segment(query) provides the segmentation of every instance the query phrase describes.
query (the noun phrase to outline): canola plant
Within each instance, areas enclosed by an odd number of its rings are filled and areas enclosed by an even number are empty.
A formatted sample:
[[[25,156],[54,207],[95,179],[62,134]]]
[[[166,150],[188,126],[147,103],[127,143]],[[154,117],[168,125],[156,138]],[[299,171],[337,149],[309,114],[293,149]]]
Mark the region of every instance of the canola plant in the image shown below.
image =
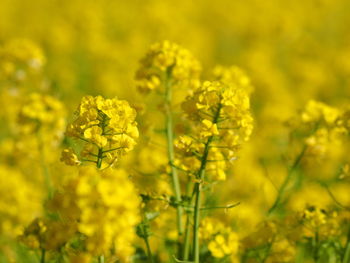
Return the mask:
[[[0,101],[2,105],[0,134],[0,262],[57,263],[178,262],[207,263],[288,263],[350,263],[350,161],[349,157],[350,111],[350,20],[348,14],[350,2],[342,0],[233,1],[229,0],[173,1],[148,0],[144,1],[76,0],[50,1],[1,0],[0,6]]]

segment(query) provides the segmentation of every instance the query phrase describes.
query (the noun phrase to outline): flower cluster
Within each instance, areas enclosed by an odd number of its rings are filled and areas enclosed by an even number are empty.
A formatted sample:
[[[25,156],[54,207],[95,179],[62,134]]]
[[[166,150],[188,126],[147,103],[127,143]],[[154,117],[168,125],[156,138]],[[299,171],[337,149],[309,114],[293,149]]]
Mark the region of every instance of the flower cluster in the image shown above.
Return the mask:
[[[288,227],[283,227],[274,221],[266,221],[256,226],[255,231],[252,232],[242,240],[242,243],[245,248],[246,253],[245,256],[248,259],[254,261],[255,258],[264,258],[266,263],[267,262],[271,263],[276,262],[293,262],[296,252],[294,241],[294,239],[291,234],[288,238],[287,233]],[[300,230],[296,226],[293,230],[297,229]]]
[[[163,42],[152,45],[145,57],[141,61],[141,65],[136,74],[137,87],[142,92],[148,92],[160,88],[162,81],[170,75],[174,84],[186,84],[190,86],[194,86],[198,84],[201,67],[199,63],[188,50],[168,41]]]
[[[7,141],[7,145],[10,156],[17,164],[21,163],[22,167],[25,166],[32,170],[41,171],[46,162],[56,162],[56,156],[59,152],[64,135],[64,131],[66,124],[66,115],[65,108],[62,102],[56,98],[50,95],[37,93],[30,93],[23,99],[19,100],[17,105],[13,112],[13,120],[9,120],[10,131],[13,135],[12,140]],[[30,179],[35,181],[43,176],[34,176]],[[41,165],[32,165],[29,160],[37,162]]]
[[[202,156],[206,148],[208,152],[208,160],[207,171],[212,175],[214,180],[226,180],[225,171],[229,162],[234,160],[237,156],[237,151],[242,142],[247,141],[252,133],[253,125],[253,120],[250,111],[250,106],[248,93],[242,86],[234,85],[220,81],[205,81],[200,87],[194,90],[192,95],[187,97],[186,101],[182,105],[185,112],[192,121],[191,126],[192,131],[189,136],[185,135],[178,138],[175,143],[178,153],[185,159],[181,161],[182,169],[193,171],[193,167],[198,167],[200,160],[193,162],[198,156]],[[187,167],[187,163],[192,165]]]
[[[61,183],[47,201],[47,214],[41,217],[37,217],[24,231],[19,239],[30,248],[44,251],[42,255],[44,261],[46,252],[51,256],[58,252],[64,251],[72,262],[79,262],[84,259],[86,263],[98,257],[125,262],[129,262],[134,251],[135,228],[140,219],[139,215],[140,201],[133,183],[129,179],[129,175],[123,170],[110,167],[101,167],[104,161],[110,166],[114,163],[116,158],[131,150],[138,135],[135,119],[136,113],[127,102],[115,99],[106,100],[101,97],[84,97],[78,108],[78,117],[67,129],[66,134],[86,142],[82,151],[90,158],[96,157],[95,166],[67,167],[61,168],[66,175],[60,179]],[[40,103],[33,103],[21,110],[21,121],[29,126],[33,122],[39,126],[30,132],[37,133],[42,126],[51,124],[55,115],[44,112]],[[77,165],[81,163],[72,148],[62,150],[62,158],[68,165]],[[45,109],[49,112],[51,103],[47,103]]]
[[[310,100],[307,104],[304,110],[301,115],[302,121],[306,123],[316,123],[329,125],[331,126],[335,124],[341,113],[338,109],[329,106],[321,102],[313,100]]]
[[[331,236],[339,235],[340,231],[338,213],[335,211],[328,211],[319,207],[311,206],[304,210],[301,214],[301,221],[304,227],[303,232],[306,237],[316,237],[320,239],[326,239]]]
[[[14,236],[20,233],[23,225],[28,224],[33,218],[41,213],[41,203],[43,199],[42,193],[29,181],[25,177],[21,172],[16,169],[4,165],[0,165],[0,181],[5,183],[0,183],[0,194],[2,197],[0,200],[0,232],[5,235]]]
[[[63,136],[65,125],[65,109],[62,103],[58,100],[50,95],[46,95],[37,93],[33,93],[28,95],[20,109],[18,116],[19,131],[21,135],[31,135],[37,133],[39,133],[42,138],[50,138],[52,142],[58,142]]]
[[[133,243],[135,238],[135,228],[140,219],[138,214],[140,202],[133,185],[125,171],[109,168],[101,170],[91,166],[79,167],[79,171],[77,175],[69,177],[64,184],[55,194],[48,204],[48,208],[51,214],[56,216],[48,218],[37,218],[29,225],[21,236],[21,240],[32,249],[39,248],[49,251],[56,251],[65,246],[73,246],[68,252],[74,255],[83,251],[92,257],[103,255],[108,258],[112,250],[121,262],[128,262],[134,251]],[[79,239],[79,247],[73,245]]]
[[[45,63],[45,59],[41,50],[35,44],[28,40],[24,39],[16,39],[11,41],[0,47],[0,80],[8,80],[17,82],[21,82],[25,80],[28,74],[40,71],[42,67]]]
[[[19,236],[19,240],[24,244],[31,249],[44,249],[47,251],[59,251],[67,242],[74,234],[74,225],[68,223],[40,217],[41,218],[36,218],[24,229],[23,233]]]
[[[139,134],[135,120],[136,116],[136,111],[129,105],[127,101],[115,99],[105,99],[100,96],[95,97],[89,96],[83,97],[77,111],[77,118],[67,127],[66,136],[79,139],[85,143],[80,153],[81,159],[76,155],[72,149],[65,149],[62,154],[62,161],[69,165],[73,165],[78,164],[82,161],[87,161],[96,163],[100,168],[103,163],[110,166],[114,164],[121,156],[133,149]]]
[[[331,145],[338,144],[342,139],[349,131],[346,125],[347,123],[346,113],[341,110],[327,105],[323,103],[318,101],[310,100],[305,107],[300,116],[301,127],[306,130],[308,134],[306,136],[305,143],[307,147],[307,154],[310,156],[322,157],[326,154],[327,150]]]
[[[135,188],[129,179],[127,173],[122,170],[115,170],[111,168],[102,170],[89,166],[79,168],[79,176],[69,180],[64,188],[54,197],[52,205],[56,208],[62,218],[71,222],[76,225],[77,231],[85,236],[84,241],[85,248],[93,255],[99,255],[103,254],[107,255],[112,248],[122,260],[123,263],[133,252],[132,242],[135,236],[134,228],[139,221],[138,211],[139,207],[139,199],[136,194]]]
[[[212,76],[213,80],[220,81],[224,83],[228,83],[231,85],[235,86],[240,87],[250,94],[253,90],[254,89],[249,78],[242,69],[237,66],[234,65],[229,67],[219,65],[214,68],[212,72]]]
[[[170,22],[165,28],[173,39],[180,39],[184,28],[194,36],[191,44],[207,66],[217,58],[222,62],[234,61],[249,71],[251,78],[240,68],[218,66],[204,71],[209,82],[200,78],[201,66],[189,51],[169,41],[154,44],[141,61],[135,76],[136,86],[141,93],[151,93],[151,99],[131,103],[140,106],[135,110],[124,100],[90,96],[83,97],[70,124],[66,127],[64,104],[83,94],[118,94],[134,100],[127,88],[115,90],[116,83],[125,83],[119,87],[129,87],[130,81],[126,79],[134,68],[133,57],[148,39],[141,36],[147,24],[137,26],[130,36],[127,30],[130,23],[119,23],[113,38],[106,38],[106,30],[115,17],[120,17],[126,7],[136,7],[132,0],[120,5],[103,1],[64,1],[65,8],[56,9],[48,32],[45,23],[36,26],[31,38],[31,27],[16,29],[16,23],[0,23],[5,36],[17,32],[42,43],[51,61],[43,71],[45,59],[39,47],[27,39],[0,42],[0,103],[6,106],[0,114],[2,124],[0,128],[0,261],[12,262],[73,263],[136,262],[266,262],[350,262],[350,240],[348,236],[350,213],[349,181],[350,175],[349,156],[350,108],[345,108],[348,102],[350,73],[349,48],[340,36],[349,31],[347,27],[328,27],[328,17],[336,24],[344,24],[346,0],[320,1],[316,6],[306,1],[288,1],[288,7],[251,1],[248,5],[227,0],[220,0],[224,5],[213,4],[206,0],[200,5],[180,0],[177,6],[181,12],[168,13],[174,7],[158,0],[146,4],[141,16],[153,15],[152,21]],[[11,0],[0,9],[0,16],[6,17],[23,12],[12,7],[23,5],[23,0]],[[312,100],[289,123],[296,127],[283,125],[306,98],[320,98],[340,107]],[[204,6],[224,18],[211,20],[202,27]],[[27,4],[24,9],[32,17],[47,4]],[[190,14],[189,19],[176,19],[176,31],[171,31],[171,22],[177,14]],[[254,139],[248,144],[253,128],[252,110],[259,128]],[[135,38],[132,52],[117,40],[120,35],[126,44]],[[259,16],[249,17],[243,11],[261,10],[262,20]],[[139,136],[138,126],[142,135],[136,153],[129,154]],[[250,79],[258,86],[251,106],[250,96],[254,88]],[[313,21],[309,10],[315,11],[317,20]],[[324,27],[333,40],[324,38]],[[227,17],[229,6],[236,13]],[[61,104],[52,93],[65,99]],[[189,21],[195,21],[194,28],[187,27]],[[222,20],[230,31],[222,30]],[[62,141],[65,126],[67,137]],[[107,2],[113,8],[103,8]],[[136,124],[136,110],[140,115]],[[26,246],[18,246],[17,240]]]
[[[238,253],[239,241],[238,235],[231,228],[226,226],[218,220],[210,217],[206,217],[202,222],[200,227],[200,231],[199,233],[201,238],[207,243],[208,249],[214,258],[223,258],[227,256],[235,257]]]

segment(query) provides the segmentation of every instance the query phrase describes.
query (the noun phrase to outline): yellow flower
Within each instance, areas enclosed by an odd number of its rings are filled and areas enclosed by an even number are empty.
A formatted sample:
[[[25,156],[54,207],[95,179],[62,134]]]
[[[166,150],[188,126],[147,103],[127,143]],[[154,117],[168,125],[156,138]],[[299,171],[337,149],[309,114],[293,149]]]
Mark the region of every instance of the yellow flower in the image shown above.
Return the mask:
[[[112,249],[115,253],[123,262],[127,262],[134,251],[133,243],[136,237],[135,228],[140,219],[139,212],[140,201],[135,188],[124,170],[117,170],[110,168],[101,170],[91,166],[81,166],[78,168],[79,174],[68,180],[62,188],[60,193],[56,193],[52,201],[56,203],[51,212],[59,213],[62,218],[68,221],[73,228],[76,227],[73,237],[79,235],[84,235],[83,241],[88,253],[93,256],[104,255],[109,256]]]
[[[239,240],[237,233],[233,232],[230,227],[225,227],[223,223],[216,219],[209,217],[203,219],[201,224],[200,231],[200,237],[204,240],[208,241],[208,249],[213,257],[218,258],[222,258],[229,255],[237,255],[238,252]]]
[[[20,233],[24,226],[32,221],[37,216],[41,214],[42,210],[42,203],[44,195],[40,186],[34,184],[24,176],[20,170],[10,167],[4,165],[0,165],[0,182],[1,180],[0,189],[0,230],[2,234],[10,237],[14,237]]]
[[[328,124],[334,124],[336,120],[340,117],[340,112],[337,108],[333,108],[321,102],[310,100],[307,104],[305,109],[302,113],[301,117],[303,122],[319,122],[323,120],[324,121]]]
[[[196,85],[198,82],[199,76],[201,69],[199,62],[195,59],[189,51],[175,44],[168,41],[163,42],[152,45],[145,57],[140,61],[141,65],[136,74],[137,88],[142,92],[148,92],[160,88],[163,79],[165,74],[169,74],[174,84],[185,85],[183,84]]]
[[[327,105],[318,101],[310,100],[306,105],[299,118],[301,123],[296,127],[305,133],[305,139],[304,141],[307,147],[306,156],[316,158],[323,158],[331,150],[333,146],[339,145],[346,137],[349,132],[346,119],[347,113],[339,109]]]
[[[69,263],[90,263],[92,260],[92,258],[90,254],[86,253],[78,253],[76,254],[70,254],[69,257]]]
[[[100,168],[104,163],[104,166],[109,166],[114,164],[122,156],[134,148],[137,139],[139,135],[136,122],[135,123],[136,112],[126,101],[115,99],[105,99],[100,96],[95,97],[89,96],[84,96],[78,108],[77,117],[72,123],[68,125],[66,135],[81,140],[85,142],[80,155],[86,158],[80,161],[89,160],[87,161],[96,163]],[[72,159],[76,158],[71,156]]]
[[[247,84],[247,80],[235,80],[233,75],[230,79],[226,78],[220,78],[216,81],[205,81],[188,96],[182,105],[183,109],[190,121],[190,140],[183,136],[175,141],[175,146],[177,150],[182,156],[178,157],[177,161],[180,167],[194,157],[200,160],[200,156],[204,154],[206,144],[209,143],[207,157],[209,161],[206,165],[206,177],[212,180],[225,180],[226,176],[225,172],[228,168],[230,163],[236,159],[236,153],[242,143],[248,140],[253,130],[253,119],[250,112],[249,93],[245,89]],[[196,173],[192,164],[192,174]]]
[[[50,95],[46,95],[37,93],[31,93],[26,98],[21,106],[18,116],[18,123],[21,136],[28,135],[32,135],[37,133],[40,137],[40,139],[43,143],[52,144],[56,144],[62,139],[65,123],[65,110],[63,104],[58,100]]]
[[[225,67],[220,65],[219,65],[214,68],[212,73],[214,80],[220,81],[224,83],[229,83],[232,85],[234,85],[242,87],[248,94],[252,92],[253,90],[249,77],[243,71],[243,70],[236,66]]]
[[[273,242],[270,253],[270,255],[266,261],[272,263],[277,262],[293,262],[295,261],[296,251],[296,244],[293,244],[292,241],[285,238],[279,238]]]
[[[200,132],[200,136],[203,137],[207,137],[217,135],[219,134],[216,123],[212,123],[210,120],[204,119],[202,122],[202,130]]]
[[[16,82],[22,82],[27,79],[28,75],[40,71],[45,63],[45,58],[40,48],[34,43],[27,39],[14,39],[9,41],[4,45],[0,47],[0,80],[8,80]]]
[[[81,163],[78,158],[76,154],[74,152],[72,148],[67,148],[69,149],[65,149],[62,151],[61,158],[60,160],[64,162],[65,164],[70,165],[79,165]]]
[[[312,228],[318,228],[325,224],[326,224],[326,216],[325,212],[318,208],[315,208],[311,209],[307,209],[304,211],[304,215],[305,219]]]
[[[84,138],[89,140],[93,143],[97,145],[98,147],[103,148],[107,143],[107,138],[102,135],[102,131],[103,132],[101,128],[97,126],[93,126],[95,127],[87,128],[84,132]]]

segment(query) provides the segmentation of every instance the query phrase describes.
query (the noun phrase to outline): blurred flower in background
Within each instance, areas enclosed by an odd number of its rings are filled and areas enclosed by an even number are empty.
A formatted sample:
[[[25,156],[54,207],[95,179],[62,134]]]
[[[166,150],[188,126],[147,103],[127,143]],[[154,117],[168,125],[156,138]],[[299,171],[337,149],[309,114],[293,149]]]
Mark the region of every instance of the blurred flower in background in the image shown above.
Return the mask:
[[[206,87],[209,94],[218,82],[225,83],[227,105],[236,100],[228,115],[236,120],[240,110],[250,108],[235,126],[242,130],[239,138],[234,137],[235,132],[218,130],[216,125],[201,116],[201,138],[220,135],[227,145],[235,145],[234,154],[223,148],[211,153],[211,161],[228,157],[233,166],[211,162],[209,166],[213,177],[222,178],[202,185],[207,192],[204,205],[218,208],[202,211],[203,220],[199,228],[202,262],[302,262],[304,255],[315,262],[347,262],[350,257],[350,196],[349,164],[350,97],[350,2],[346,0],[272,0],[218,1],[106,0],[1,0],[0,11],[0,151],[0,262],[37,262],[37,255],[18,244],[18,236],[26,246],[42,250],[45,239],[54,236],[54,253],[47,256],[48,262],[60,251],[66,251],[57,262],[98,262],[100,254],[110,256],[121,247],[120,257],[107,259],[123,262],[147,262],[143,241],[137,241],[133,232],[123,231],[111,203],[120,197],[119,213],[129,215],[132,221],[126,228],[131,229],[142,221],[142,237],[148,237],[155,262],[169,262],[175,257],[184,260],[175,249],[179,238],[172,227],[176,220],[173,208],[183,207],[183,223],[186,213],[193,213],[185,194],[176,199],[172,194],[172,182],[169,176],[174,166],[179,170],[182,193],[189,192],[184,186],[194,178],[192,172],[200,167],[197,153],[203,153],[191,133],[189,119],[197,117],[200,106],[210,108],[216,103],[212,97],[206,98],[197,91]],[[163,100],[162,80],[171,70],[173,75],[173,100],[170,104],[174,122],[175,162],[168,161],[163,125],[168,105]],[[105,147],[106,155],[102,168],[109,166],[118,158],[118,172],[98,172],[90,170],[92,180],[83,172],[81,179],[75,179],[78,167],[69,167],[63,164],[82,165],[84,152],[94,160],[99,156],[94,144]],[[87,100],[94,100],[94,120],[87,122],[73,119],[83,113],[76,108],[83,96]],[[113,107],[120,104],[120,109],[112,109],[110,129],[118,133],[114,139],[102,133],[102,121],[96,123],[101,113]],[[70,215],[68,204],[75,203],[90,209],[88,215],[83,208],[74,207],[75,224],[71,230],[67,221],[58,224],[61,215]],[[86,186],[98,188],[82,198],[75,192],[85,181]],[[86,224],[95,213],[107,213],[106,218],[92,226]],[[102,239],[95,232],[99,225],[109,236],[95,248]],[[52,211],[52,201],[61,196],[59,209]],[[98,190],[103,187],[114,200],[110,200]],[[251,138],[241,149],[240,142],[244,136]],[[71,138],[88,140],[83,146]],[[71,131],[64,132],[67,123],[73,123]],[[226,204],[241,202],[237,207],[227,208]],[[113,182],[118,186],[115,193],[109,187]],[[67,237],[56,235],[67,230]],[[117,99],[105,100],[97,95]],[[195,105],[184,104],[192,99]],[[99,195],[100,203],[92,202]],[[51,225],[52,231],[45,231]]]

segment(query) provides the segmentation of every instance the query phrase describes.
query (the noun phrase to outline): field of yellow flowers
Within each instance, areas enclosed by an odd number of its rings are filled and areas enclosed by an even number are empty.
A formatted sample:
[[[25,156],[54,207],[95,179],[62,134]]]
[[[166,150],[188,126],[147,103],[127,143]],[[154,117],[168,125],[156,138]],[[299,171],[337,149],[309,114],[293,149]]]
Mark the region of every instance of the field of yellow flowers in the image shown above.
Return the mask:
[[[0,0],[0,263],[304,263],[350,263],[350,0],[203,0],[199,1],[179,0]]]

